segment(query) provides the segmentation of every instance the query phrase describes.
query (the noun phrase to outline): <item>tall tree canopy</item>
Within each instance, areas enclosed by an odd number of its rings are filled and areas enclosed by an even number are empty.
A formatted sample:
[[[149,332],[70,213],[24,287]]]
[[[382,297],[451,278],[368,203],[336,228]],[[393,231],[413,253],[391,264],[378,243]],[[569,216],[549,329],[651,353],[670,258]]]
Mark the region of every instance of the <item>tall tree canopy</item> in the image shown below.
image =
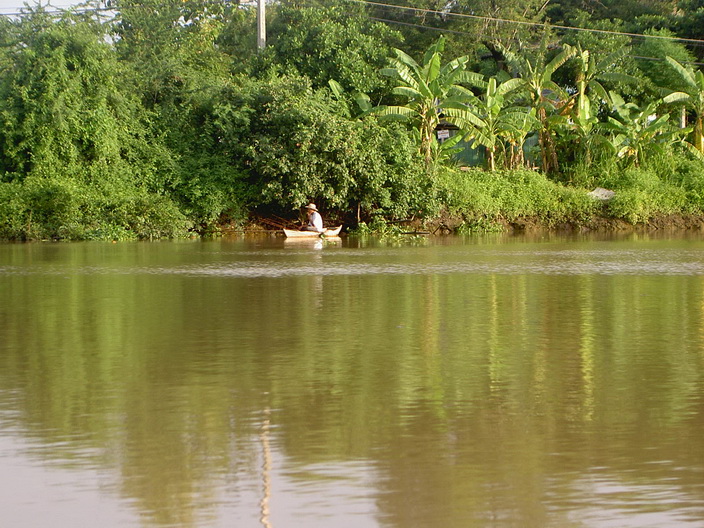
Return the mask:
[[[2,26],[2,38],[7,44],[2,50],[3,74],[0,78],[0,171],[0,179],[22,178],[30,174],[79,176],[85,178],[110,177],[117,173],[140,171],[134,163],[149,149],[137,99],[121,87],[124,71],[106,40],[107,36],[98,20],[77,20],[69,15],[57,20],[40,8],[11,23]]]
[[[402,42],[400,34],[383,24],[370,20],[363,8],[352,4],[342,6],[301,8],[284,6],[275,11],[268,31],[270,45],[268,51],[271,62],[281,67],[293,67],[299,73],[308,77],[316,88],[327,86],[330,80],[337,81],[346,91],[370,94],[378,91],[385,83],[377,72],[384,64],[391,47],[398,47]]]

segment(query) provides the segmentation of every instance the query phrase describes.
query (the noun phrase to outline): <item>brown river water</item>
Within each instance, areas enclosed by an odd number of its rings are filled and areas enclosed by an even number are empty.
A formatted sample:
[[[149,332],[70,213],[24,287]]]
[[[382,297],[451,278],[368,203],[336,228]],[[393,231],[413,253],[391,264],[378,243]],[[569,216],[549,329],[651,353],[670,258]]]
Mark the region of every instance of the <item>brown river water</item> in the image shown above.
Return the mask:
[[[150,243],[0,244],[0,526],[13,528],[290,527],[473,527],[687,528],[704,526],[704,234],[681,236],[507,236],[434,238],[406,244],[352,239],[292,243],[276,238]]]

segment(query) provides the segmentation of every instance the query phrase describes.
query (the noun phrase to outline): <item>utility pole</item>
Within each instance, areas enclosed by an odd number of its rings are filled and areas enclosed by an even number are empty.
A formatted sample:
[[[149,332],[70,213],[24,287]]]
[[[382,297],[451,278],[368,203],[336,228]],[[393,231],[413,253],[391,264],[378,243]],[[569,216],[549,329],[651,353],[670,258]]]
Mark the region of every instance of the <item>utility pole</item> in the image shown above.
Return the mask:
[[[266,31],[265,8],[265,0],[258,0],[257,11],[257,44],[258,50],[263,50],[266,45]]]

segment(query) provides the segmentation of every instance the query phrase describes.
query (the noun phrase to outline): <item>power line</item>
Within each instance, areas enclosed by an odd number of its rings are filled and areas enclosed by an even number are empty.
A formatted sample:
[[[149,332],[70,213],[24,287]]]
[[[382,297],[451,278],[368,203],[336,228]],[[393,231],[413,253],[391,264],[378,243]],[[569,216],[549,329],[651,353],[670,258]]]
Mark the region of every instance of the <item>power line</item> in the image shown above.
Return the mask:
[[[349,2],[379,7],[389,8],[427,14],[435,14],[444,17],[452,16],[492,22],[521,25],[548,29],[553,28],[569,31],[586,32],[647,39],[649,38],[688,43],[704,46],[704,39],[691,39],[658,35],[650,35],[634,33],[556,25],[545,23],[521,21],[488,16],[474,15],[445,11],[401,6],[367,0],[344,0]],[[53,11],[44,11],[48,14],[58,15],[66,13],[77,14],[84,14],[110,11],[115,12],[131,9],[162,7],[170,7],[174,4],[164,4],[160,6],[135,4],[130,6],[101,8],[97,7],[77,9],[71,7],[63,8],[59,6]],[[390,24],[394,24],[461,35],[472,35],[467,32],[386,19],[370,16],[369,19]],[[233,4],[227,0],[223,2],[216,0],[203,0],[202,5],[234,5],[238,7],[247,7],[239,4]],[[5,16],[9,17],[13,16],[20,17],[29,15],[29,11],[23,10],[15,13],[0,13],[0,17]],[[643,60],[663,61],[664,59],[655,57],[631,56],[633,58]],[[685,63],[704,67],[704,63],[691,61],[681,61]]]
[[[619,31],[548,24],[550,23],[521,21],[488,16],[476,15],[402,6],[368,0],[344,0],[348,2],[419,13],[439,15],[444,18],[449,17],[465,18],[488,22],[519,25],[549,29],[558,29],[566,31],[584,32],[618,36],[624,36],[633,38],[656,39],[694,44],[698,46],[704,46],[704,40],[658,35],[650,35]],[[46,12],[50,14],[59,14],[67,12],[78,14],[86,14],[91,12],[114,11],[121,11],[126,7],[116,7],[73,9],[72,7],[60,8]],[[424,26],[378,18],[369,17],[383,22],[409,26],[416,26],[429,29],[433,26]],[[0,16],[27,16],[27,12],[22,10],[14,13],[0,13]],[[224,2],[204,0],[203,4],[233,4],[226,0]],[[144,5],[133,5],[126,8],[155,7]],[[455,30],[444,30],[453,33],[463,33]]]
[[[418,28],[426,30],[437,31],[445,33],[457,34],[462,35],[469,35],[471,34],[465,31],[452,30],[443,28],[439,28],[430,26],[425,26],[418,24],[411,23],[369,16],[369,19],[390,24],[394,24]]]
[[[651,57],[635,55],[628,55],[632,58],[640,60],[647,60],[651,61],[664,62],[666,59],[658,57]],[[700,62],[692,61],[677,61],[683,64],[689,64],[699,66],[704,66],[704,63]]]
[[[350,2],[379,7],[390,8],[414,12],[419,13],[439,15],[444,18],[449,17],[453,17],[466,18],[488,22],[493,22],[538,27],[546,29],[554,28],[569,31],[585,32],[619,36],[625,36],[639,38],[649,38],[689,43],[691,44],[704,45],[704,40],[700,39],[692,39],[659,35],[650,35],[609,30],[596,29],[557,25],[539,22],[532,22],[506,19],[495,17],[459,13],[401,6],[366,0],[344,0]]]
[[[369,19],[377,21],[392,24],[414,27],[425,30],[436,31],[444,33],[449,33],[463,35],[471,35],[471,33],[464,31],[452,30],[430,26],[422,26],[424,25],[379,18],[370,16]],[[664,62],[666,59],[659,57],[650,57],[635,55],[628,55],[629,57],[640,60],[646,60]],[[678,61],[683,64],[687,64],[699,66],[704,66],[704,62],[688,61]]]

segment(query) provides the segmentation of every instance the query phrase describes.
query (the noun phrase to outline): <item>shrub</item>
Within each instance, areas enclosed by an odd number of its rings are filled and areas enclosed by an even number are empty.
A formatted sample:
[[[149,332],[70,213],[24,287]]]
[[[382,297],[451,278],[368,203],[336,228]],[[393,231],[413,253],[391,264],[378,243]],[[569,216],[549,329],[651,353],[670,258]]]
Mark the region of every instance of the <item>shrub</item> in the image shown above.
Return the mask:
[[[31,176],[22,183],[0,183],[0,238],[19,240],[46,239],[73,240],[119,240],[164,238],[184,236],[192,225],[179,210],[176,204],[165,196],[147,193],[134,187],[97,184],[89,185],[71,178],[43,178]]]
[[[26,224],[28,220],[27,209],[21,183],[0,183],[0,239],[19,240],[25,238]]]
[[[248,206],[262,210],[288,212],[312,200],[328,210],[359,211],[361,219],[369,219],[373,213],[400,218],[410,214],[427,214],[432,208],[432,181],[426,177],[414,145],[406,132],[398,126],[383,127],[374,119],[358,120],[345,117],[344,102],[333,100],[326,90],[313,90],[306,78],[288,76],[245,84],[228,106],[237,106],[242,118],[236,127],[223,128],[221,133],[242,173],[248,175]]]

